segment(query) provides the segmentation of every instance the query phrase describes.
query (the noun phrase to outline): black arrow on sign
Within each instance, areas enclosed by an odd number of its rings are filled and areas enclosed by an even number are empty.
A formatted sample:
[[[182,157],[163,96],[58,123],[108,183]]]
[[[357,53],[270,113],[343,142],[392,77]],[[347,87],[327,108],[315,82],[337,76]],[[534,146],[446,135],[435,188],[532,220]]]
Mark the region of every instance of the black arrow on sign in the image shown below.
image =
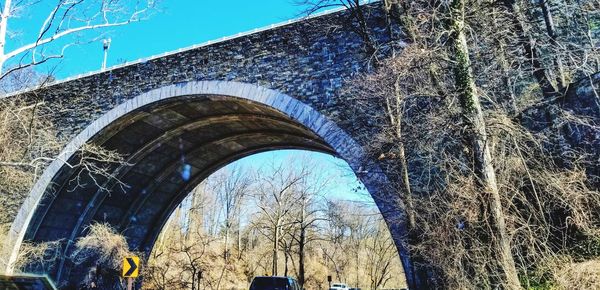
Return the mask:
[[[130,269],[126,272],[124,276],[129,276],[133,274],[133,273],[137,268],[137,266],[132,258],[126,258],[130,266]]]

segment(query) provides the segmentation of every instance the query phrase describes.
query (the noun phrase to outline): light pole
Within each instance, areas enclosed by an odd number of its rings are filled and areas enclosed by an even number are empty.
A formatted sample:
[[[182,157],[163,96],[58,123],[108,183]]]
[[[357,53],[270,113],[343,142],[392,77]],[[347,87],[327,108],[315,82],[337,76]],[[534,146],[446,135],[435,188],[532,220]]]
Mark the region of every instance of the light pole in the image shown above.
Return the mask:
[[[103,40],[103,48],[104,56],[102,64],[102,70],[105,70],[106,68],[107,57],[109,46],[110,48],[111,39],[109,38]]]

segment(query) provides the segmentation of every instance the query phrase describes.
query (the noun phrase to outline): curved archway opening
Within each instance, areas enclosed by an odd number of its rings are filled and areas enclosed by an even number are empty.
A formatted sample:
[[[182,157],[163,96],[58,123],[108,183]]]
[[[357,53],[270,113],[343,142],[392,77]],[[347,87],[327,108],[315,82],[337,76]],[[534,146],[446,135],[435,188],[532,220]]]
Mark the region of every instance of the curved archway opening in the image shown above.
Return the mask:
[[[149,253],[161,229],[173,211],[193,188],[218,169],[245,156],[276,149],[301,149],[341,156],[356,172],[363,164],[362,150],[349,136],[321,114],[304,104],[284,94],[252,85],[230,82],[212,82],[208,81],[180,84],[166,87],[143,94],[127,101],[108,112],[86,128],[70,143],[57,160],[50,165],[38,182],[25,202],[12,226],[6,250],[14,261],[23,240],[38,242],[62,240],[64,256],[68,256],[74,243],[88,225],[95,221],[109,224],[125,235],[131,248]],[[79,156],[73,152],[87,144],[98,146],[124,156],[124,162],[111,163],[102,169],[103,174],[89,173],[85,167],[65,165],[77,164]],[[386,208],[397,206],[386,197],[376,196],[385,192],[377,190],[386,180],[379,170],[365,170],[361,178],[390,225],[390,216],[385,216]],[[76,281],[82,273],[67,259],[61,259],[49,274],[58,281]],[[404,267],[408,266],[408,257],[399,245]],[[395,237],[397,246],[400,232],[396,231]]]
[[[351,289],[399,289],[406,288],[402,266],[392,238],[386,224],[372,198],[345,161],[328,154],[298,150],[276,150],[252,155],[227,165],[210,176],[191,192],[177,208],[164,226],[148,259],[143,283],[150,289],[180,289],[201,288],[248,289],[254,278],[262,276],[286,276],[294,278],[300,286],[306,289],[330,289],[327,277],[331,276],[331,284],[345,284]]]

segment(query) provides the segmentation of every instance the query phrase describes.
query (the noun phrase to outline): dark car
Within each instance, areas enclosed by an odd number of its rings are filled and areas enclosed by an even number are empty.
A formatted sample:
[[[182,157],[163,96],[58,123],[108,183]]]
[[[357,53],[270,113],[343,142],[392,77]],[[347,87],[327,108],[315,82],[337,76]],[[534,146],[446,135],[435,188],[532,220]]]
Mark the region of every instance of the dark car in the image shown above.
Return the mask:
[[[250,286],[250,290],[301,290],[299,285],[295,279],[290,277],[272,276],[256,276],[253,280]]]

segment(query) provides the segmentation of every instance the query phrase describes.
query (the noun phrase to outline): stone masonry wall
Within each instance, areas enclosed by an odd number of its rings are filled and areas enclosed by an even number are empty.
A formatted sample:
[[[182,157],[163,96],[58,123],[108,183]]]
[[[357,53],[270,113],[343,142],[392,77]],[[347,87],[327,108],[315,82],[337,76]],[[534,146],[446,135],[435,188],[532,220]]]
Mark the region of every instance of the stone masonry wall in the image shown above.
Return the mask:
[[[348,12],[340,11],[217,43],[141,62],[49,86],[37,92],[38,98],[42,98],[53,113],[53,121],[60,130],[61,137],[68,141],[103,114],[126,100],[153,89],[182,82],[204,80],[238,81],[253,84],[280,91],[309,105],[334,121],[343,129],[350,133],[355,129],[351,120],[339,118],[345,114],[337,97],[337,90],[356,73],[364,71],[367,63],[361,39],[353,30]],[[367,7],[369,25],[378,43],[383,44],[390,43],[382,10],[375,4]]]

